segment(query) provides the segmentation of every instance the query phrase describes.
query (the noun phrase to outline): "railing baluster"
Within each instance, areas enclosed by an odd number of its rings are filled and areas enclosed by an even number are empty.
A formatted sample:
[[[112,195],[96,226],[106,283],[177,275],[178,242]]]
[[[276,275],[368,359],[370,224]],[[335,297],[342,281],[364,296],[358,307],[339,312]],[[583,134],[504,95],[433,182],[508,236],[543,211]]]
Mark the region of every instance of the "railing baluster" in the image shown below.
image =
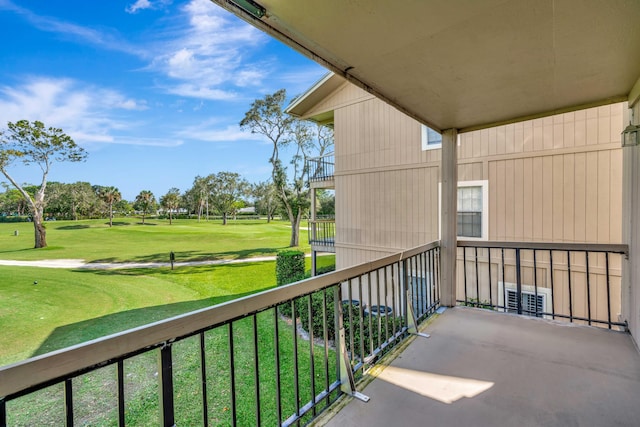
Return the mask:
[[[259,363],[258,334],[257,315],[253,313],[252,320],[253,331],[254,367],[255,398],[256,404],[256,426],[260,426],[261,422],[261,415],[260,392],[260,386]]]
[[[396,294],[395,290],[396,284],[395,275],[396,267],[395,269],[396,263],[391,264],[391,292],[392,304],[394,313],[399,313],[399,305],[396,299]],[[394,337],[396,334],[396,315],[394,315],[392,319],[392,333]]]
[[[550,279],[551,295],[552,317],[555,321],[556,316],[555,309],[555,302],[554,297],[555,299],[554,282],[554,275],[553,254],[553,250],[549,250],[549,263]]]
[[[465,305],[468,305],[468,301],[467,282],[467,276],[466,249],[467,248],[463,247],[463,269],[464,289],[464,297]]]
[[[605,253],[606,271],[606,276],[607,298],[607,312],[608,328],[612,330],[611,313],[611,300],[610,283],[609,260],[609,252]]]
[[[364,324],[364,311],[363,300],[362,279],[362,275],[358,276],[359,294],[359,298],[361,306],[359,311],[358,309],[360,336],[360,360],[364,363],[365,355],[364,349],[365,345]],[[364,371],[364,364],[362,370]]]
[[[573,300],[572,291],[571,268],[571,264],[570,251],[567,251],[567,263],[568,283],[569,305],[569,313],[570,322],[573,322]]]
[[[325,392],[327,393],[326,398],[326,403],[325,407],[328,407],[330,404],[330,395],[329,390],[330,386],[329,377],[329,348],[328,343],[329,339],[328,334],[327,304],[327,289],[323,289],[323,302],[322,306],[323,330],[324,354]]]
[[[349,347],[350,359],[353,363],[355,355],[353,318],[353,309],[352,284],[352,279],[347,280],[348,291],[348,295],[349,303],[347,309],[348,309],[349,329]],[[358,309],[361,310],[363,302],[361,299],[359,303]],[[335,333],[337,334],[337,330]],[[342,304],[342,302],[339,303]]]
[[[172,343],[166,343],[160,350],[160,361],[159,378],[161,390],[161,403],[162,425],[166,427],[170,427],[175,425],[174,405],[173,386],[172,363]]]
[[[293,356],[294,378],[294,389],[295,401],[296,415],[300,417],[300,401],[299,378],[298,351],[298,347],[297,343],[298,339],[297,330],[297,316],[295,304],[295,300],[291,300],[292,310],[292,315],[293,325],[292,329],[293,341]]]
[[[385,266],[384,271],[384,287],[385,301],[385,305],[389,299],[389,292],[388,288],[389,286],[388,275],[389,271],[387,266]],[[389,318],[385,323],[385,336],[387,343],[389,340]],[[393,306],[393,301],[391,301],[390,305],[393,311],[393,315],[391,318],[392,320],[395,316],[397,312],[395,310]]]
[[[369,311],[368,317],[368,321],[369,351],[370,351],[369,355],[373,354],[374,349],[373,344],[373,331],[372,318],[373,308],[372,301],[371,276],[371,272],[367,272],[367,278],[368,298],[370,306]]]
[[[316,417],[315,382],[315,365],[314,342],[313,319],[313,309],[312,298],[313,294],[310,294],[308,304],[308,323],[309,345],[310,374],[310,384],[312,408],[313,416]],[[259,422],[257,425],[260,426]]]
[[[487,252],[487,261],[488,271],[489,293],[489,304],[492,309],[493,309],[494,305],[492,295],[492,287],[491,266],[491,248],[486,248]]]
[[[503,306],[504,312],[508,312],[508,303],[506,293],[506,286],[505,269],[504,248],[501,248],[501,270],[502,274],[503,290]]]
[[[125,402],[124,379],[124,360],[118,360],[117,365],[117,389],[118,411],[118,423],[119,427],[125,427]]]
[[[478,253],[478,247],[475,247],[475,267],[476,287],[476,307],[479,307],[480,305],[481,300],[480,295],[479,278]]]
[[[208,407],[207,384],[206,357],[206,348],[205,333],[201,332],[199,335],[200,347],[200,365],[201,385],[202,405],[203,425],[206,427],[209,425],[208,418]]]
[[[535,315],[536,317],[540,317],[539,311],[538,308],[538,293],[537,272],[537,258],[536,256],[537,252],[534,248],[533,252],[534,272],[534,290],[535,302],[534,300],[535,308]]]
[[[229,354],[230,376],[230,388],[231,405],[232,426],[236,427],[237,423],[236,393],[235,366],[234,344],[233,331],[233,322],[229,322],[228,325]]]
[[[587,291],[587,301],[588,319],[588,324],[591,325],[592,324],[591,301],[590,279],[589,264],[589,252],[585,251],[586,274],[586,279],[587,279],[586,283]]]
[[[520,316],[522,313],[522,293],[521,270],[521,260],[520,255],[521,257],[520,249],[518,248],[514,251],[516,251],[516,270],[517,292],[517,312]]]
[[[65,425],[68,427],[73,427],[74,423],[73,408],[73,397],[72,380],[69,378],[64,381],[65,406],[65,414],[66,418]]]
[[[276,388],[276,394],[275,398],[276,402],[276,415],[278,422],[279,426],[282,422],[282,413],[281,390],[281,379],[279,341],[279,324],[278,305],[273,309],[274,317],[273,319],[274,323],[274,359],[276,374],[275,382]]]
[[[386,300],[384,304],[381,299],[379,273],[379,269],[376,269],[376,275],[375,273],[376,283],[377,299],[378,305],[377,328],[378,332],[377,337],[378,337],[376,349],[381,347],[382,327],[382,315],[380,311],[380,308],[384,307],[385,311],[385,318],[386,316]]]

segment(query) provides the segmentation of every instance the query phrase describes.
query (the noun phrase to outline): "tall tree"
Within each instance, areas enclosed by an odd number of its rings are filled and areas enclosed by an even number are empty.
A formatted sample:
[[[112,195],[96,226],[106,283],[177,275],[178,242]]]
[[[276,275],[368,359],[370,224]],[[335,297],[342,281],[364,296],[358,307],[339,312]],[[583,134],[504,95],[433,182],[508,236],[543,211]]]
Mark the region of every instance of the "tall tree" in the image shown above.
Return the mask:
[[[238,209],[238,203],[248,190],[249,186],[246,180],[242,179],[238,173],[228,172],[220,172],[217,174],[213,174],[208,177],[209,181],[209,186],[211,193],[211,202],[215,210],[223,216],[223,225],[227,225],[227,219],[228,215],[233,215]]]
[[[136,197],[134,204],[135,209],[142,212],[142,224],[144,224],[146,215],[153,212],[157,205],[155,197],[151,191],[147,190],[142,190]]]
[[[109,218],[109,226],[112,227],[113,221],[113,205],[121,200],[122,198],[120,191],[116,187],[110,186],[100,187],[97,189],[97,193],[101,200],[107,205]]]
[[[86,152],[59,128],[47,127],[40,121],[21,120],[14,123],[8,122],[6,130],[0,131],[0,171],[20,192],[28,204],[33,217],[35,248],[43,248],[47,246],[46,231],[43,222],[44,201],[48,176],[52,163],[65,161],[76,162],[86,160]],[[42,177],[40,185],[33,197],[11,176],[8,169],[15,161],[20,161],[26,165],[37,164],[42,172]]]
[[[172,212],[180,207],[181,198],[179,189],[175,188],[171,188],[166,194],[161,197],[160,203],[163,208],[169,212],[170,226],[172,223]]]
[[[277,196],[277,190],[273,182],[264,181],[253,185],[251,191],[256,207],[257,214],[267,214],[267,222],[270,223],[275,213],[279,206],[279,200]]]
[[[272,166],[272,179],[277,191],[277,195],[287,213],[291,226],[290,246],[299,246],[299,228],[303,212],[309,205],[308,192],[303,181],[304,167],[304,158],[303,154],[310,139],[307,130],[302,122],[286,114],[283,109],[286,98],[286,91],[282,89],[271,95],[267,95],[262,99],[255,100],[240,123],[240,128],[249,130],[255,134],[260,134],[266,137],[272,144],[273,151],[269,161]],[[279,157],[279,150],[288,146],[293,143],[297,145],[296,154],[292,160],[293,168],[293,173],[291,177],[287,177],[287,171]]]

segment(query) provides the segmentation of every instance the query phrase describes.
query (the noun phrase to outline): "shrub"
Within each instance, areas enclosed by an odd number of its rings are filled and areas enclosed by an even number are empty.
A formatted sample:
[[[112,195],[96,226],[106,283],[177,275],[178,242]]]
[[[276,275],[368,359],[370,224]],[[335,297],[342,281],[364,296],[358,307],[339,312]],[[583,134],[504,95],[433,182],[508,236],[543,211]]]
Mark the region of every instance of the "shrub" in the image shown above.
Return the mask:
[[[281,286],[301,280],[305,279],[305,257],[304,252],[296,250],[286,250],[278,252],[276,259],[276,280],[277,286]],[[292,317],[291,303],[286,303],[279,306],[279,312],[286,317]],[[298,305],[296,305],[296,310],[298,309]]]
[[[277,286],[280,286],[298,281],[305,278],[305,257],[304,252],[296,250],[284,250],[286,251],[281,251],[277,254],[276,263],[276,274]]]

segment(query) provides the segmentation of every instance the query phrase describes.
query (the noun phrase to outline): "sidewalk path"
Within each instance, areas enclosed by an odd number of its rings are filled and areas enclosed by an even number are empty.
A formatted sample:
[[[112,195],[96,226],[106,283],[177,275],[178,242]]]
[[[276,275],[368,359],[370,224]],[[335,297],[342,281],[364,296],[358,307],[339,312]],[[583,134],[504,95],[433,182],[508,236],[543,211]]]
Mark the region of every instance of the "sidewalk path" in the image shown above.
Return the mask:
[[[147,268],[171,267],[170,262],[133,262],[111,263],[87,263],[81,259],[56,259],[54,260],[40,260],[30,261],[8,260],[0,260],[0,266],[15,266],[36,267],[51,268],[74,269],[97,270],[120,269]],[[200,261],[187,261],[174,263],[174,267],[192,266],[219,265],[245,263],[268,261],[274,261],[277,256],[266,256],[262,257],[257,257],[237,259],[208,260]],[[311,256],[307,253],[306,258]]]

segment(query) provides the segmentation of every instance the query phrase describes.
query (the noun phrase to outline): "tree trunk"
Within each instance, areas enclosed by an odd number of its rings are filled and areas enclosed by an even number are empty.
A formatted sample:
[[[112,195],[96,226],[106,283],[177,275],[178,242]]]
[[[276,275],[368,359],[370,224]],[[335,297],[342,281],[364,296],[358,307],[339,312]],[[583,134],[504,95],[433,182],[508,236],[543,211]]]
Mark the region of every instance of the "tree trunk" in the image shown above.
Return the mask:
[[[144,225],[145,221],[145,213],[143,210],[142,219],[142,225]]]
[[[299,210],[295,218],[292,222],[292,229],[291,234],[290,247],[295,247],[299,246],[299,232],[301,220],[301,210]]]
[[[170,225],[172,225],[172,211],[173,210],[169,209],[169,213]]]
[[[227,223],[227,213],[225,212],[223,212],[223,224],[221,225],[226,225]]]
[[[109,226],[112,227],[113,212],[112,205],[110,202],[109,207]]]
[[[46,230],[43,224],[43,212],[37,210],[33,212],[33,218],[35,241],[35,248],[43,248],[47,247],[46,238]]]

